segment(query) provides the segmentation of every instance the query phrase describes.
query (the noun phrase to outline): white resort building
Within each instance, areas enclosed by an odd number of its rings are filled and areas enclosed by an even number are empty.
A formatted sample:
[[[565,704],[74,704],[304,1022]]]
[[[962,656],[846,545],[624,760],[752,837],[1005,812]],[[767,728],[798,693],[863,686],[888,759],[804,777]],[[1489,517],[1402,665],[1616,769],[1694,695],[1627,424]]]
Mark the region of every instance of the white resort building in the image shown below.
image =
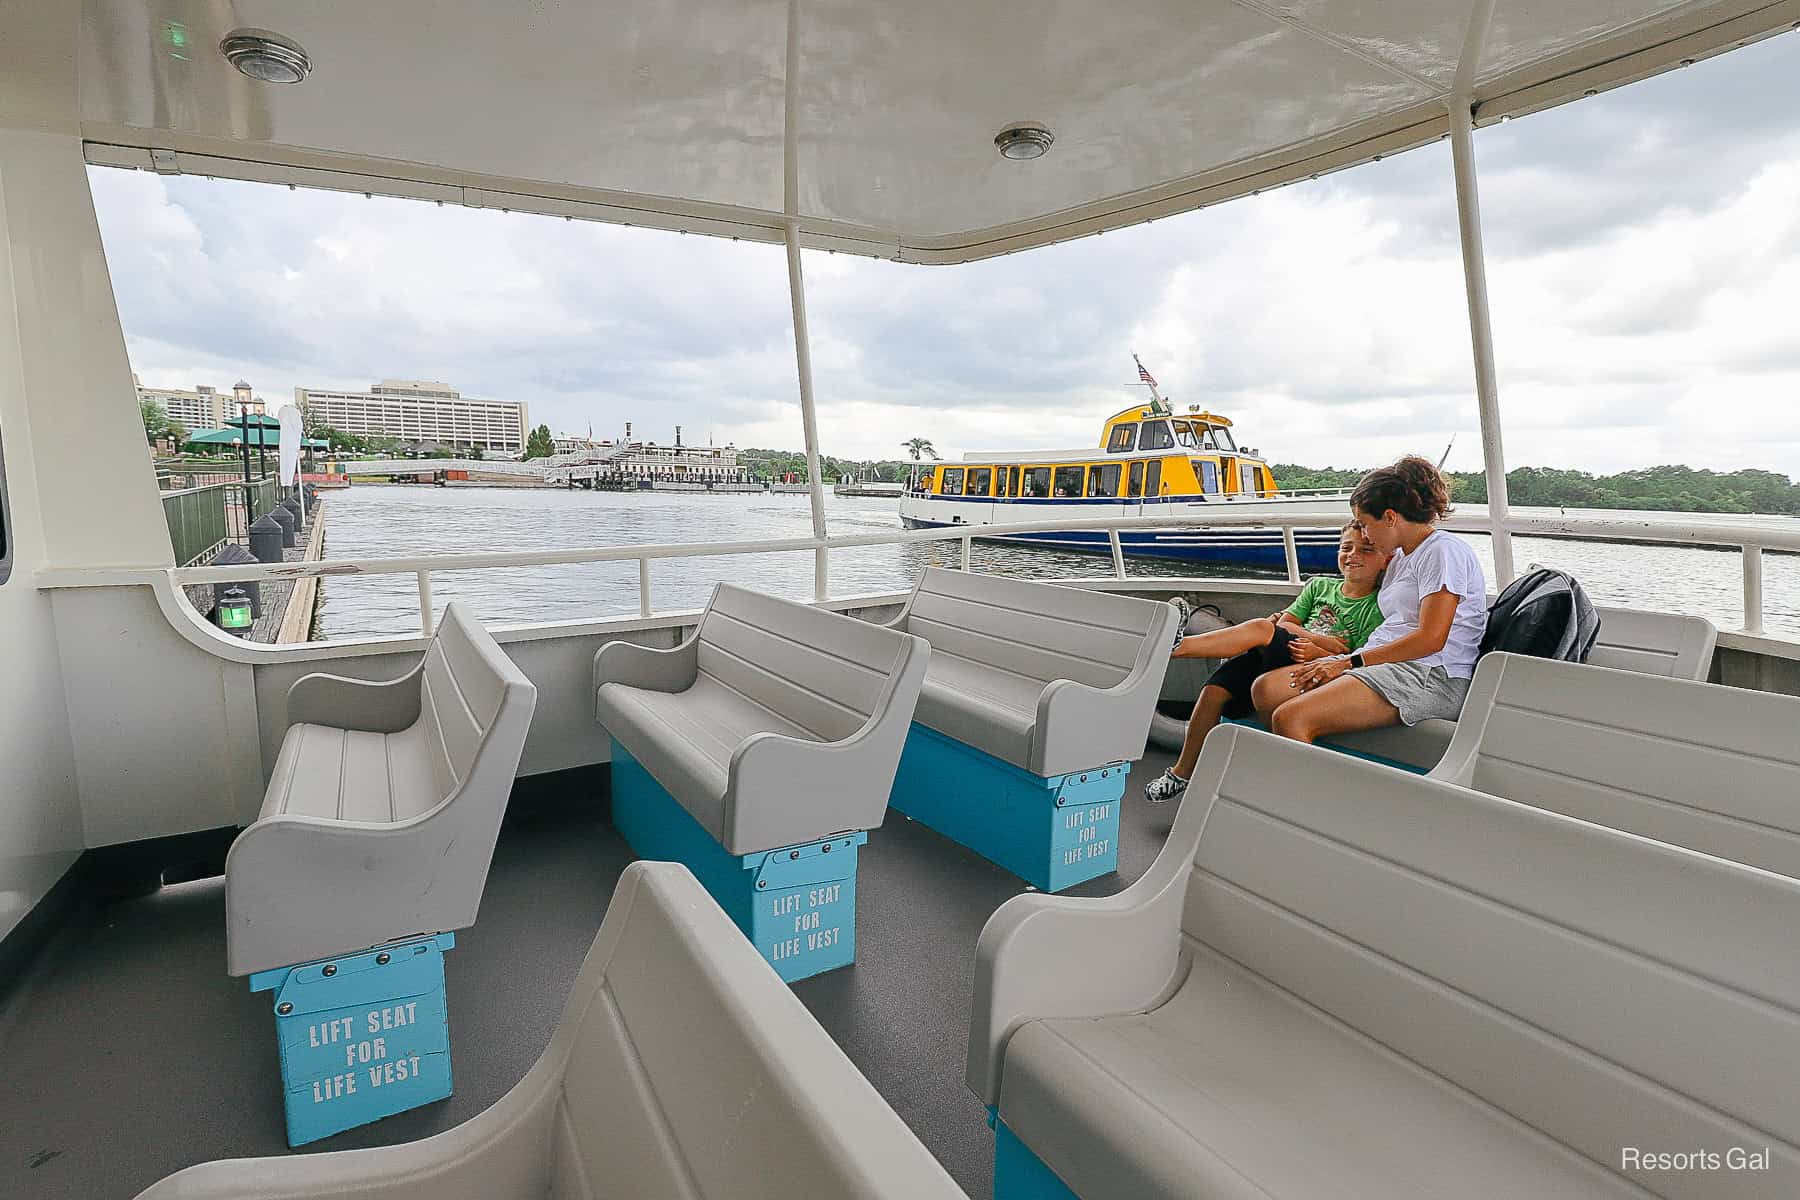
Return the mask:
[[[529,431],[527,403],[478,399],[464,396],[445,382],[384,379],[364,393],[295,387],[296,402],[312,421],[358,437],[394,438],[409,442],[430,441],[456,445],[479,446],[486,451],[517,453],[523,449]]]
[[[240,381],[226,394],[209,385],[198,385],[192,390],[146,387],[134,376],[139,402],[152,401],[160,405],[172,420],[180,424],[191,432],[222,427],[241,414],[247,400],[251,414],[264,414],[265,402],[254,396],[249,382]]]

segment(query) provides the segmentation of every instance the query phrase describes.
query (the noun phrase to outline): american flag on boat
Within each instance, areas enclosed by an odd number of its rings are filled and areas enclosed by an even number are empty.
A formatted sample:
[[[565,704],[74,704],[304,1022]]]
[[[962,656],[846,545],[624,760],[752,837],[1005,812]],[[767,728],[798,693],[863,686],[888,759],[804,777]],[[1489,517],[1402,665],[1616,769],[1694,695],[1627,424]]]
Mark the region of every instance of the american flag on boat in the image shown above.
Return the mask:
[[[1158,386],[1154,378],[1143,365],[1136,355],[1134,355],[1134,360],[1137,364],[1139,377],[1141,382],[1148,385],[1153,388]]]

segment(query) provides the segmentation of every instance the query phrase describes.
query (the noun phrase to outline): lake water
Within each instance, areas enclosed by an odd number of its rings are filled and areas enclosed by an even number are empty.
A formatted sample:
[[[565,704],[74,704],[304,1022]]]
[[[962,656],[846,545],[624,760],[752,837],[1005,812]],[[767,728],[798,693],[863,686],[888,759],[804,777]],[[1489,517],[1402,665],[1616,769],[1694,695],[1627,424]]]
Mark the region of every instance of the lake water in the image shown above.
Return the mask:
[[[351,558],[684,542],[714,542],[810,536],[810,508],[806,495],[570,492],[552,489],[450,488],[364,484],[325,496],[327,558]],[[1529,538],[1514,540],[1517,563],[1556,566],[1577,575],[1596,602],[1705,615],[1723,630],[1741,627],[1741,560],[1738,552]],[[638,613],[637,568],[635,561],[502,570],[432,572],[434,609],[459,599],[487,623],[589,619]],[[720,578],[800,600],[813,595],[813,552],[654,561],[651,566],[653,606],[659,611],[699,607]],[[417,631],[416,578],[405,574],[324,580],[321,626],[327,639]],[[958,542],[833,550],[830,583],[833,596],[909,589],[923,565],[957,566]],[[1037,578],[1109,575],[1108,557],[976,542],[972,556],[978,568]],[[1800,555],[1764,556],[1764,624],[1767,631],[1800,637]],[[897,500],[826,496],[829,533],[844,536],[899,529]],[[1126,567],[1132,575],[1257,576],[1260,572],[1130,558]],[[1489,539],[1470,535],[1469,539],[1493,577]]]

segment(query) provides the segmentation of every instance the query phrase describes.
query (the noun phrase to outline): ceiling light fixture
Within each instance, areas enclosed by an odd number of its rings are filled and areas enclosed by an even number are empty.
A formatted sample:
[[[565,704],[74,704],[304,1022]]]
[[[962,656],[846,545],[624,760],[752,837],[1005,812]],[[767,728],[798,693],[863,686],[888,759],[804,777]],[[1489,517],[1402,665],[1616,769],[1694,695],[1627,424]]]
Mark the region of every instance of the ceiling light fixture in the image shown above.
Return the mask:
[[[994,139],[994,143],[1003,157],[1013,160],[1032,160],[1043,156],[1050,148],[1055,139],[1048,129],[1040,125],[1028,124],[1009,127],[1001,131]]]
[[[231,32],[221,40],[220,49],[224,56],[243,75],[259,82],[284,84],[301,82],[312,69],[311,60],[303,48],[290,38],[263,29],[243,28]]]

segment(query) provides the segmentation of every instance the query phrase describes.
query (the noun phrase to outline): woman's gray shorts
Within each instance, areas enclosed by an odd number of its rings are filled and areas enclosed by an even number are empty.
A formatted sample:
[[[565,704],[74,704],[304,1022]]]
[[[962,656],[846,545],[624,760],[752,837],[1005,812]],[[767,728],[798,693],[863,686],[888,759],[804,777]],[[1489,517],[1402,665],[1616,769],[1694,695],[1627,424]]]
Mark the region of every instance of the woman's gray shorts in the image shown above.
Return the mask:
[[[1432,718],[1454,720],[1459,716],[1471,683],[1469,678],[1452,678],[1439,666],[1423,667],[1413,662],[1395,662],[1352,668],[1347,674],[1361,681],[1398,710],[1402,724],[1410,726]]]

